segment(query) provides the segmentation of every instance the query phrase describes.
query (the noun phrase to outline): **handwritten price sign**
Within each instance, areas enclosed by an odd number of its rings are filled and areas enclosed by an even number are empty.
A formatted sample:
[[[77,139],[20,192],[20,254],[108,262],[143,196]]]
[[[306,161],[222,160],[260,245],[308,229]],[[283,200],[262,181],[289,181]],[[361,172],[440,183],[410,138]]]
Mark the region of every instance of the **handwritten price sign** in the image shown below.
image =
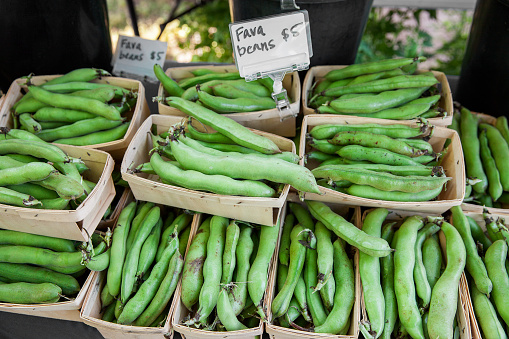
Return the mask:
[[[230,24],[230,30],[236,65],[241,76],[249,80],[254,79],[257,74],[268,73],[282,69],[306,69],[309,64],[309,59],[312,55],[310,32],[306,11],[296,11],[285,14],[270,16],[252,20],[237,22]]]
[[[163,66],[166,55],[167,47],[167,43],[165,42],[144,39],[137,37],[119,36],[119,38],[113,60],[113,74],[120,75],[123,73],[149,77],[155,79],[153,69],[154,63]]]

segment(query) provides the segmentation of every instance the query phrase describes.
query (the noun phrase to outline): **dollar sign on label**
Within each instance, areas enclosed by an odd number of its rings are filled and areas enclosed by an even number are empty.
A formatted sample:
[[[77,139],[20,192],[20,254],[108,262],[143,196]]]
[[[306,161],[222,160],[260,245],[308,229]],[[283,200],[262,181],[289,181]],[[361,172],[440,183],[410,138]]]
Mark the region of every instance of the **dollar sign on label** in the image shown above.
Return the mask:
[[[151,60],[154,60],[155,56],[155,52],[153,50],[151,53]]]
[[[285,41],[286,42],[288,41],[289,33],[288,35],[286,31],[289,29],[286,28],[284,29],[283,29],[282,33],[281,33],[283,37],[283,38]]]

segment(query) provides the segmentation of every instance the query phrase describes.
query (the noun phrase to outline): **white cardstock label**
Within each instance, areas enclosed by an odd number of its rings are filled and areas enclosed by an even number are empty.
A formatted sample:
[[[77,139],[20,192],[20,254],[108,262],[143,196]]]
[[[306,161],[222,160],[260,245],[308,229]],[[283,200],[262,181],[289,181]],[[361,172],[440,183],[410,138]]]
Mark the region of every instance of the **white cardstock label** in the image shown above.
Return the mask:
[[[236,65],[242,77],[249,78],[256,74],[271,72],[296,66],[309,65],[312,54],[311,42],[306,11],[297,11],[286,14],[275,15],[252,20],[230,23],[230,31]]]
[[[138,37],[132,37],[120,35],[117,44],[116,50],[113,59],[113,69],[112,73],[116,75],[120,75],[123,73],[149,77],[155,79],[156,79],[153,69],[154,64],[158,64],[163,67],[166,56],[167,48],[167,42],[145,39]]]

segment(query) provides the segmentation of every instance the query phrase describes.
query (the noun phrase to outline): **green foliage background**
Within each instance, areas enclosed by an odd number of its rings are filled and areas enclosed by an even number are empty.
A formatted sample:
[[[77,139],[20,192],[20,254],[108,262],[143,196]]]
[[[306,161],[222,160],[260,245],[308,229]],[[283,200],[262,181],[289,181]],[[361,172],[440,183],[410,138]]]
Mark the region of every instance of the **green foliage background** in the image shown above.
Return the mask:
[[[418,55],[427,57],[431,61],[434,69],[452,75],[459,75],[472,19],[472,11],[456,10],[442,10],[399,8],[378,8],[372,7],[368,21],[358,52],[356,63],[372,61],[396,57],[412,57]],[[228,26],[231,21],[228,0],[214,0],[178,19],[177,25],[180,33],[185,32],[184,37],[170,34],[165,35],[177,40],[179,48],[184,52],[192,52],[192,62],[210,62],[233,63],[232,50]],[[173,5],[172,1],[158,0],[145,1],[134,0],[141,25],[155,24],[165,20]],[[110,26],[117,27],[130,24],[127,9],[124,0],[108,0],[110,16]],[[197,3],[193,0],[184,0],[178,13]],[[437,21],[439,11],[444,11],[446,20]],[[440,36],[447,36],[447,41],[438,41]],[[432,32],[429,24],[433,23]],[[426,25],[422,24],[425,18]]]

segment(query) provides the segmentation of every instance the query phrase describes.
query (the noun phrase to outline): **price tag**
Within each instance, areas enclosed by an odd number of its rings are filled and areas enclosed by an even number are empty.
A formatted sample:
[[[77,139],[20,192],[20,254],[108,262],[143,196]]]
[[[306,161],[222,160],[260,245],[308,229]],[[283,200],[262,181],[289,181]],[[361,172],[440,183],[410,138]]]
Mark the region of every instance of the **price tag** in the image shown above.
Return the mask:
[[[308,16],[307,11],[304,10],[232,23],[229,25],[236,65],[241,76],[249,80],[253,80],[281,70],[287,71],[304,70],[309,67],[312,50]]]
[[[154,74],[153,67],[156,64],[163,66],[166,57],[167,47],[167,42],[144,39],[139,37],[132,37],[120,35],[117,44],[116,50],[112,60],[113,68],[112,73],[119,76],[126,74],[156,79]]]
[[[281,121],[289,117],[295,117],[298,113],[291,108],[287,93],[281,84],[286,72],[305,70],[309,68],[312,51],[308,13],[304,10],[277,15],[264,17],[256,19],[232,23],[229,25],[236,66],[240,75],[249,81],[259,78],[269,77],[274,80],[272,96],[278,109]]]

